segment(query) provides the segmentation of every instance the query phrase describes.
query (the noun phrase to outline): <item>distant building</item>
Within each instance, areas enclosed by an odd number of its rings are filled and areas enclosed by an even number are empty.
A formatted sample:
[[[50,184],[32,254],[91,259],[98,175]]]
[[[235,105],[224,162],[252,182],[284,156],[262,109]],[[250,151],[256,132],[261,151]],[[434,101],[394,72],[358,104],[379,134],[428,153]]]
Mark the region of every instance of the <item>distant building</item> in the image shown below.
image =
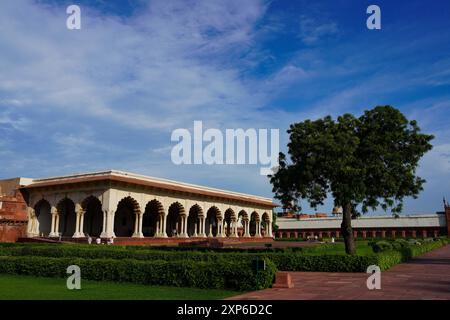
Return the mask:
[[[445,205],[444,212],[438,212],[434,214],[420,215],[403,215],[399,217],[387,216],[362,216],[352,220],[352,224],[354,236],[361,238],[410,237],[414,238],[419,237],[436,237],[442,235],[450,235],[450,206]],[[305,238],[313,236],[324,237],[340,237],[341,233],[340,226],[342,219],[338,210],[333,210],[334,216],[316,216],[301,214],[297,217],[281,217],[277,219],[278,230],[276,234],[277,238]]]

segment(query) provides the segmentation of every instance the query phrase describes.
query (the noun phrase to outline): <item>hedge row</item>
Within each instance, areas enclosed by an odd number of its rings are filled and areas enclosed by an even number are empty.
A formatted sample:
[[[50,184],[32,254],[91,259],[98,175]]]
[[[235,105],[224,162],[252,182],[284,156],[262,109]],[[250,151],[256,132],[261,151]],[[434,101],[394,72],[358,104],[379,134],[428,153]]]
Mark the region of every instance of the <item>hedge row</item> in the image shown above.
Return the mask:
[[[206,262],[184,261],[145,261],[131,260],[68,258],[58,258],[22,256],[20,257],[0,257],[0,273],[38,276],[43,277],[67,277],[66,271],[68,266],[75,265],[80,266],[82,279],[101,281],[126,282],[153,285],[161,285],[183,287],[192,287],[214,289],[232,289],[240,291],[254,290],[267,288],[272,284],[276,270],[274,264],[267,260],[265,270],[261,270],[256,274],[251,263],[234,261]]]
[[[375,254],[366,256],[358,255],[312,255],[290,254],[274,254],[269,257],[275,264],[279,270],[288,271],[305,271],[328,272],[365,272],[369,265],[376,264],[377,258]]]
[[[173,262],[178,261],[209,262],[239,261],[250,263],[257,258],[271,260],[276,266],[278,270],[287,271],[311,271],[334,272],[365,272],[368,266],[376,262],[376,255],[363,256],[359,255],[352,256],[344,255],[310,254],[304,254],[290,251],[280,252],[243,253],[237,252],[228,253],[185,251],[180,252],[174,251],[140,250],[110,250],[107,248],[102,249],[71,246],[32,246],[28,247],[0,248],[0,256],[37,256],[59,258],[74,258],[81,257],[85,259],[114,259],[118,260],[129,259],[148,261],[160,260]]]
[[[421,254],[438,248],[448,244],[450,243],[450,239],[440,239],[439,241],[424,243],[419,246],[410,247],[412,255],[414,257]]]
[[[97,246],[49,245],[30,245],[28,246],[12,246],[4,247],[0,246],[0,256],[35,256],[58,257],[79,257],[97,259],[107,258],[116,259],[158,260],[180,260],[209,261],[215,261],[219,259],[235,259],[239,260],[245,257],[265,256],[269,257],[274,254],[289,254],[303,252],[310,254],[311,249],[306,247],[304,251],[287,249],[283,250],[262,250],[253,252],[241,251],[210,251],[188,250],[176,251],[178,250],[155,249],[143,248],[130,250],[127,248],[115,248],[112,246]]]
[[[391,241],[390,247],[384,243],[380,243],[381,241],[373,245],[375,250],[380,251],[376,255],[378,260],[377,264],[381,270],[385,270],[399,263],[407,261],[415,257],[446,245],[450,243],[450,239],[446,238],[442,238],[438,239],[430,240],[424,242],[412,241],[413,240],[408,241],[401,239]]]
[[[404,239],[386,240],[369,242],[368,244],[372,247],[373,251],[377,253],[380,252],[394,250],[398,250],[403,252],[408,255],[409,258],[414,257],[421,254],[429,251],[443,246],[450,243],[450,239],[446,238],[427,238],[422,240],[412,239],[406,240]]]
[[[23,246],[21,247],[14,247],[0,248],[0,256],[33,256],[58,257],[80,257],[88,259],[126,259],[149,260],[164,260],[168,261],[181,260],[201,261],[218,260],[214,258],[219,255],[215,253],[207,253],[191,251],[181,252],[172,251],[150,250],[143,249],[139,250],[115,249],[110,249],[110,247],[98,246],[100,247],[93,246],[91,247],[81,246]]]
[[[145,248],[130,250],[123,247],[114,249],[103,246],[68,246],[64,245],[58,246],[0,246],[0,256],[36,256],[62,258],[105,259],[121,260],[130,259],[144,261],[156,261],[160,260],[178,264],[184,262],[200,263],[198,262],[211,263],[242,262],[249,265],[255,258],[271,260],[279,271],[310,271],[333,272],[365,272],[368,266],[374,264],[385,270],[396,264],[406,261],[413,257],[437,248],[449,243],[449,239],[439,239],[429,242],[424,242],[419,245],[400,239],[387,245],[378,243],[379,253],[364,255],[344,255],[309,252],[305,249],[302,253],[289,250],[281,251],[265,251],[256,253],[236,252],[186,251],[179,251],[169,250],[165,251]]]
[[[48,247],[70,247],[82,249],[97,250],[107,250],[114,251],[118,250],[143,251],[160,251],[183,252],[191,252],[191,251],[212,253],[210,252],[225,253],[231,253],[235,252],[244,253],[273,252],[281,252],[292,251],[299,252],[304,250],[305,248],[298,247],[290,248],[275,248],[271,247],[259,248],[217,248],[211,247],[189,246],[167,246],[161,245],[157,246],[127,245],[116,245],[110,246],[106,245],[86,244],[78,244],[56,243],[49,244],[47,243],[0,243],[0,249],[5,248],[37,247],[41,248]]]

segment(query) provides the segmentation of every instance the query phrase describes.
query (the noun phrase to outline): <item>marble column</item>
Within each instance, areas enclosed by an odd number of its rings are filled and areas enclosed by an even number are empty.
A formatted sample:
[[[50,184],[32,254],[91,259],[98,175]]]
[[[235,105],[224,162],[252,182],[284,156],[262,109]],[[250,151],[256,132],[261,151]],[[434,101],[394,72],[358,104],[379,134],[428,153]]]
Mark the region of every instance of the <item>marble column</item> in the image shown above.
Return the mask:
[[[59,235],[59,213],[56,207],[51,207],[52,223],[51,231],[49,236],[52,237],[58,237]]]
[[[249,226],[250,221],[248,220],[247,219],[244,223],[244,237],[250,237]]]
[[[100,237],[103,238],[108,237],[106,236],[107,232],[107,219],[108,219],[107,215],[107,211],[106,210],[102,210],[103,214],[102,229],[102,233],[101,231]]]
[[[218,228],[217,237],[221,238],[225,237],[224,226],[224,220],[218,220]]]
[[[205,230],[205,224],[206,220],[205,217],[200,217],[200,225],[199,230],[200,228],[199,235],[197,236],[202,237],[206,237]]]
[[[79,238],[84,236],[84,235],[80,230],[82,231],[83,229],[84,217],[83,219],[84,211],[80,204],[76,204],[75,208],[76,216],[76,222],[75,231],[72,237],[75,238]]]
[[[108,238],[115,237],[114,228],[114,222],[115,214],[115,210],[105,210],[105,217],[106,215],[105,224],[105,230],[101,235],[102,238]]]
[[[82,211],[81,214],[80,218],[79,235],[81,237],[85,237],[84,230],[84,221],[85,211]]]
[[[255,236],[257,237],[261,237],[262,236],[261,233],[261,221],[257,221],[256,224],[256,232]]]
[[[58,236],[55,232],[56,226],[57,214],[58,214],[56,209],[55,212],[52,208],[51,213],[51,226],[50,230],[49,237],[58,237]]]
[[[186,238],[188,238],[187,227],[187,215],[183,215],[185,216],[182,216],[182,228],[181,237]]]
[[[198,225],[197,221],[194,225],[194,232],[192,236],[193,237],[197,237],[198,235],[197,229],[199,225]]]
[[[167,222],[167,216],[165,213],[163,216],[162,223],[163,221],[162,225],[162,229],[160,233],[160,237],[167,238],[166,226]]]
[[[159,237],[160,231],[161,218],[159,215],[156,222],[156,228],[154,236],[155,238],[158,237]]]
[[[273,238],[272,224],[271,221],[268,221],[268,226],[267,228],[268,232],[267,236]]]

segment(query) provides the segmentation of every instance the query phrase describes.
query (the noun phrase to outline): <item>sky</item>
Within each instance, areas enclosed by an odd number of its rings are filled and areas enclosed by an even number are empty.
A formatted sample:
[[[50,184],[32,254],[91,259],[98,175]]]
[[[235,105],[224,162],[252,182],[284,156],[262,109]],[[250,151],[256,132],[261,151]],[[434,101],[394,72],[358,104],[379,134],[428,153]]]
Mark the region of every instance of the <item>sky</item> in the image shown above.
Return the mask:
[[[230,129],[280,129],[280,149],[285,152],[288,139],[286,131],[291,123],[349,112],[359,116],[363,111],[378,105],[391,105],[401,110],[408,118],[417,120],[423,132],[435,135],[434,147],[421,161],[417,174],[427,181],[418,199],[405,199],[404,214],[431,213],[442,210],[442,198],[450,194],[450,1],[343,1],[291,1],[229,0],[225,1],[155,0],[95,0],[91,1],[21,0],[1,0],[0,5],[0,178],[21,177],[42,177],[110,169],[121,170],[269,197],[273,196],[268,178],[259,174],[259,165],[175,165],[171,159],[171,151],[175,144],[171,139],[171,133],[178,128],[192,129],[195,120],[202,121],[205,128]],[[74,3],[81,8],[81,30],[68,30],[66,7]],[[381,30],[368,30],[366,8],[373,3],[381,8]],[[316,211],[331,212],[332,198]],[[303,211],[311,213],[315,210],[302,202]]]

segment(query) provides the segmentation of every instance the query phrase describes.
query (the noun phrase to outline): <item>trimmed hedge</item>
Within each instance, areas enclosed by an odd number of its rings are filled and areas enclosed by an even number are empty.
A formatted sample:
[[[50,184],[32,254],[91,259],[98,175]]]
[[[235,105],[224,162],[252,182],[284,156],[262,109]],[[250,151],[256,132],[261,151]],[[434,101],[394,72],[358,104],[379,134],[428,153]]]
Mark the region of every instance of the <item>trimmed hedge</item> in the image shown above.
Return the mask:
[[[279,270],[288,271],[305,271],[328,272],[365,272],[368,266],[376,263],[376,255],[370,255],[366,256],[358,255],[318,255],[286,254],[274,254],[269,257],[275,264]]]
[[[379,253],[377,254],[378,260],[377,264],[381,270],[385,270],[399,263],[407,261],[415,257],[446,245],[450,243],[450,239],[444,238],[439,238],[435,239],[425,239],[421,242],[416,240],[412,241],[408,241],[403,239],[399,239],[388,241],[381,241],[374,243],[370,243],[374,251]]]
[[[278,250],[262,250],[255,253],[244,251],[233,251],[229,252],[223,251],[191,250],[162,250],[161,248],[135,247],[131,250],[127,247],[119,246],[56,245],[0,246],[0,256],[37,256],[59,258],[74,258],[81,257],[87,260],[92,259],[135,260],[151,262],[160,260],[178,264],[186,262],[201,263],[215,263],[240,262],[250,265],[255,258],[271,260],[279,271],[310,271],[333,272],[366,272],[368,265],[378,265],[383,271],[394,265],[408,260],[414,257],[447,244],[450,240],[446,238],[424,241],[419,245],[403,239],[385,240],[371,243],[373,250],[378,253],[362,255],[327,254],[325,249],[329,245],[323,245],[318,249],[314,247],[296,251],[288,249]]]
[[[182,252],[193,252],[191,251],[210,253],[214,252],[221,253],[249,253],[272,252],[296,251],[295,252],[303,251],[308,248],[297,247],[289,248],[276,248],[272,247],[256,248],[235,248],[231,247],[217,248],[211,247],[189,246],[168,246],[160,245],[156,246],[132,245],[104,245],[90,244],[92,245],[84,244],[50,243],[0,243],[0,251],[2,247],[11,248],[20,248],[24,247],[45,248],[55,248],[57,247],[72,248],[90,250],[101,250],[119,251],[123,250],[134,251],[159,251]]]
[[[405,261],[407,260],[402,252],[394,250],[389,250],[391,251],[386,251],[376,254],[376,263],[372,263],[375,265],[379,266],[381,271],[387,270],[388,269],[395,265]]]
[[[161,285],[183,287],[192,287],[214,289],[233,289],[241,291],[246,291],[267,288],[272,284],[276,270],[275,265],[266,259],[266,270],[260,270],[257,275],[249,262],[224,261],[216,262],[174,261],[142,261],[126,259],[122,260],[107,259],[62,258],[34,257],[22,256],[20,257],[0,257],[0,273],[38,276],[43,277],[67,277],[66,270],[69,265],[78,265],[81,269],[81,277],[86,280],[128,282],[152,285]]]
[[[8,248],[0,248],[0,256],[37,256],[59,258],[66,258],[70,257],[74,258],[81,257],[84,259],[114,259],[118,260],[127,259],[150,261],[160,260],[174,262],[186,261],[201,262],[215,262],[220,263],[226,261],[240,261],[249,263],[256,258],[270,260],[275,264],[278,270],[287,271],[311,271],[334,272],[365,272],[368,266],[372,264],[376,261],[376,255],[370,255],[369,256],[357,255],[352,256],[346,255],[339,255],[293,252],[289,250],[282,252],[243,253],[237,252],[226,253],[210,252],[184,251],[136,250],[111,250],[108,248],[65,246],[39,246],[37,247],[32,246],[28,247]]]
[[[445,245],[450,243],[450,239],[446,238],[427,238],[422,240],[414,239],[410,239],[408,240],[402,239],[375,241],[368,243],[376,253],[386,251],[394,250],[398,250],[403,252],[407,254],[409,258],[414,257],[421,254],[441,247]]]
[[[410,246],[406,249],[409,249],[410,257],[414,257],[422,254],[427,252],[441,247],[445,245],[450,243],[450,239],[437,239],[436,241],[430,242],[423,242],[419,245]]]

